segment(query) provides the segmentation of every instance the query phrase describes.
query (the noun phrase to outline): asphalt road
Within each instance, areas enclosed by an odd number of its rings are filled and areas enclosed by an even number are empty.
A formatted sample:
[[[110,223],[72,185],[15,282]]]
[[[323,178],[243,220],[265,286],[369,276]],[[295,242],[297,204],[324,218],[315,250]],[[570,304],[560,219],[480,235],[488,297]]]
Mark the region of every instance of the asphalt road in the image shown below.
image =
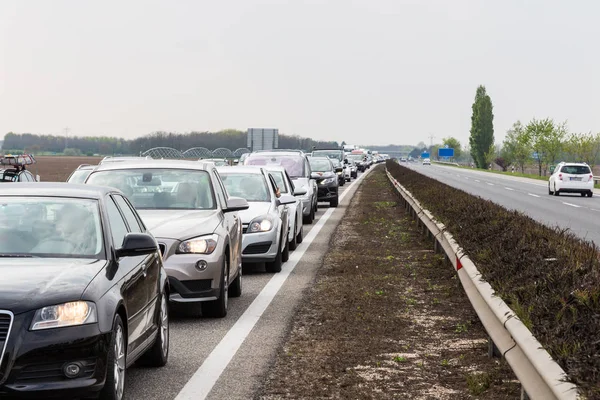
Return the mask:
[[[403,166],[407,166],[425,175],[467,192],[492,201],[509,209],[518,210],[540,222],[552,227],[556,226],[567,228],[580,237],[600,244],[600,197],[596,192],[593,198],[582,197],[578,194],[560,194],[560,196],[552,196],[548,194],[548,183],[544,181],[495,174],[486,172],[440,165],[439,164],[425,165],[418,163],[402,163]]]
[[[329,246],[329,239],[345,211],[360,181],[365,174],[359,174],[359,179],[340,187],[340,195],[344,196],[337,209],[330,209],[326,203],[320,203],[317,219],[310,225],[304,225],[304,242],[295,250],[280,274],[265,273],[264,267],[244,268],[243,293],[240,298],[230,298],[228,315],[224,319],[172,316],[170,327],[170,354],[168,363],[164,368],[153,369],[134,366],[128,370],[125,394],[126,399],[161,399],[246,399],[253,398],[260,389],[265,376],[278,348],[289,330],[292,316],[296,307],[302,299],[303,292],[311,283]]]

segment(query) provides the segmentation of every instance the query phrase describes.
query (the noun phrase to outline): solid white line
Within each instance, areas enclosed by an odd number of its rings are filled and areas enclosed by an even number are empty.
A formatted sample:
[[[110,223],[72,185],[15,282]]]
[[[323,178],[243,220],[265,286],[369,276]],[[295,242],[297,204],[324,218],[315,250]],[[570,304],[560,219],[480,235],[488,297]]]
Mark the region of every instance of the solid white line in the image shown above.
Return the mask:
[[[539,199],[540,196],[535,194],[529,193],[528,194],[529,196],[538,197]]]
[[[494,186],[494,184],[489,182],[486,182],[487,185]]]
[[[476,179],[475,178],[475,182],[478,182],[479,184],[480,181]]]
[[[514,191],[514,189],[508,187],[504,187],[504,189],[511,191]]]
[[[467,180],[471,179],[469,177],[465,177],[466,181]]]
[[[288,277],[330,217],[335,209],[329,208],[310,231],[295,251],[291,253],[288,262],[284,263],[281,272],[274,275],[242,315],[213,350],[179,393],[175,400],[198,400],[206,398],[219,378],[263,314]],[[360,182],[366,174],[362,174],[360,178],[354,181],[340,196],[339,201],[341,202],[353,186]]]
[[[582,207],[581,206],[565,202],[563,202],[563,204],[573,207],[578,208]]]

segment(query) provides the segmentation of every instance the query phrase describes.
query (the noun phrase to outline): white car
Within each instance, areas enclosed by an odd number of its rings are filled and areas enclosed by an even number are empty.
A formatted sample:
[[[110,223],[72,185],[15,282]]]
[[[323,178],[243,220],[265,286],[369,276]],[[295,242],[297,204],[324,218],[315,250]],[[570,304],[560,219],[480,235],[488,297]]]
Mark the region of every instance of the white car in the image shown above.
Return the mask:
[[[422,165],[431,165],[431,162],[429,158],[425,158],[424,160],[423,158]]]
[[[570,163],[560,162],[555,168],[549,179],[549,183],[548,188],[549,194],[557,196],[561,193],[580,193],[582,197],[585,196],[592,197],[594,185],[593,174],[591,169],[588,164],[582,163]]]

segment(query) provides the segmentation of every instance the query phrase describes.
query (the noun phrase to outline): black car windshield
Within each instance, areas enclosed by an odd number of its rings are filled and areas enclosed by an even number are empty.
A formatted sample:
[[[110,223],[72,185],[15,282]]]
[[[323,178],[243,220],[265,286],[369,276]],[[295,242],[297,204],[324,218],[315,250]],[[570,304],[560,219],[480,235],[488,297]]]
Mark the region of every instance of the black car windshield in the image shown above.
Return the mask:
[[[312,152],[312,156],[317,157],[323,157],[334,158],[340,161],[341,161],[343,157],[342,155],[342,151],[328,150],[316,150]]]
[[[163,169],[153,168],[151,169],[130,169],[97,171],[90,175],[86,183],[117,188],[127,196],[136,209],[215,209],[215,202],[211,183],[208,172],[201,170],[173,169]]]
[[[285,183],[284,173],[281,171],[269,171],[270,173],[273,177],[277,185],[280,190],[280,193],[284,194],[288,193],[287,185]]]
[[[561,172],[569,174],[575,174],[573,175],[583,174],[587,174],[591,173],[589,167],[580,165],[566,165],[561,168]]]
[[[98,202],[92,199],[77,199],[57,197],[0,196],[0,257],[86,258],[100,259],[104,257],[103,235]]]
[[[304,157],[293,155],[252,155],[247,158],[244,163],[246,165],[255,165],[264,166],[275,165],[284,167],[292,179],[293,178],[304,177],[305,172],[304,169]]]
[[[80,184],[84,183],[86,179],[90,174],[93,171],[90,169],[86,170],[78,170],[74,171],[68,179],[67,182],[72,183]]]
[[[309,161],[312,171],[317,172],[328,172],[332,171],[332,168],[331,163],[328,159],[320,158],[310,158]]]
[[[239,173],[226,171],[228,172],[220,172],[220,175],[223,182],[229,195],[246,199],[247,201],[260,202],[267,202],[271,201],[265,178],[261,173]]]

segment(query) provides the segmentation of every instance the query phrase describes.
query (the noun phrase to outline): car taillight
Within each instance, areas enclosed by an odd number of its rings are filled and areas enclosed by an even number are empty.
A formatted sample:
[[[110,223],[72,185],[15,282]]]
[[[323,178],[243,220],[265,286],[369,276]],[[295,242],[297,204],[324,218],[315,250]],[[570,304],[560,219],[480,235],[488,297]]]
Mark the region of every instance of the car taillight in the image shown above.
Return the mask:
[[[559,180],[563,181],[562,180],[562,174],[559,174]]]
[[[593,180],[593,176],[591,173],[589,176],[589,180]]]

